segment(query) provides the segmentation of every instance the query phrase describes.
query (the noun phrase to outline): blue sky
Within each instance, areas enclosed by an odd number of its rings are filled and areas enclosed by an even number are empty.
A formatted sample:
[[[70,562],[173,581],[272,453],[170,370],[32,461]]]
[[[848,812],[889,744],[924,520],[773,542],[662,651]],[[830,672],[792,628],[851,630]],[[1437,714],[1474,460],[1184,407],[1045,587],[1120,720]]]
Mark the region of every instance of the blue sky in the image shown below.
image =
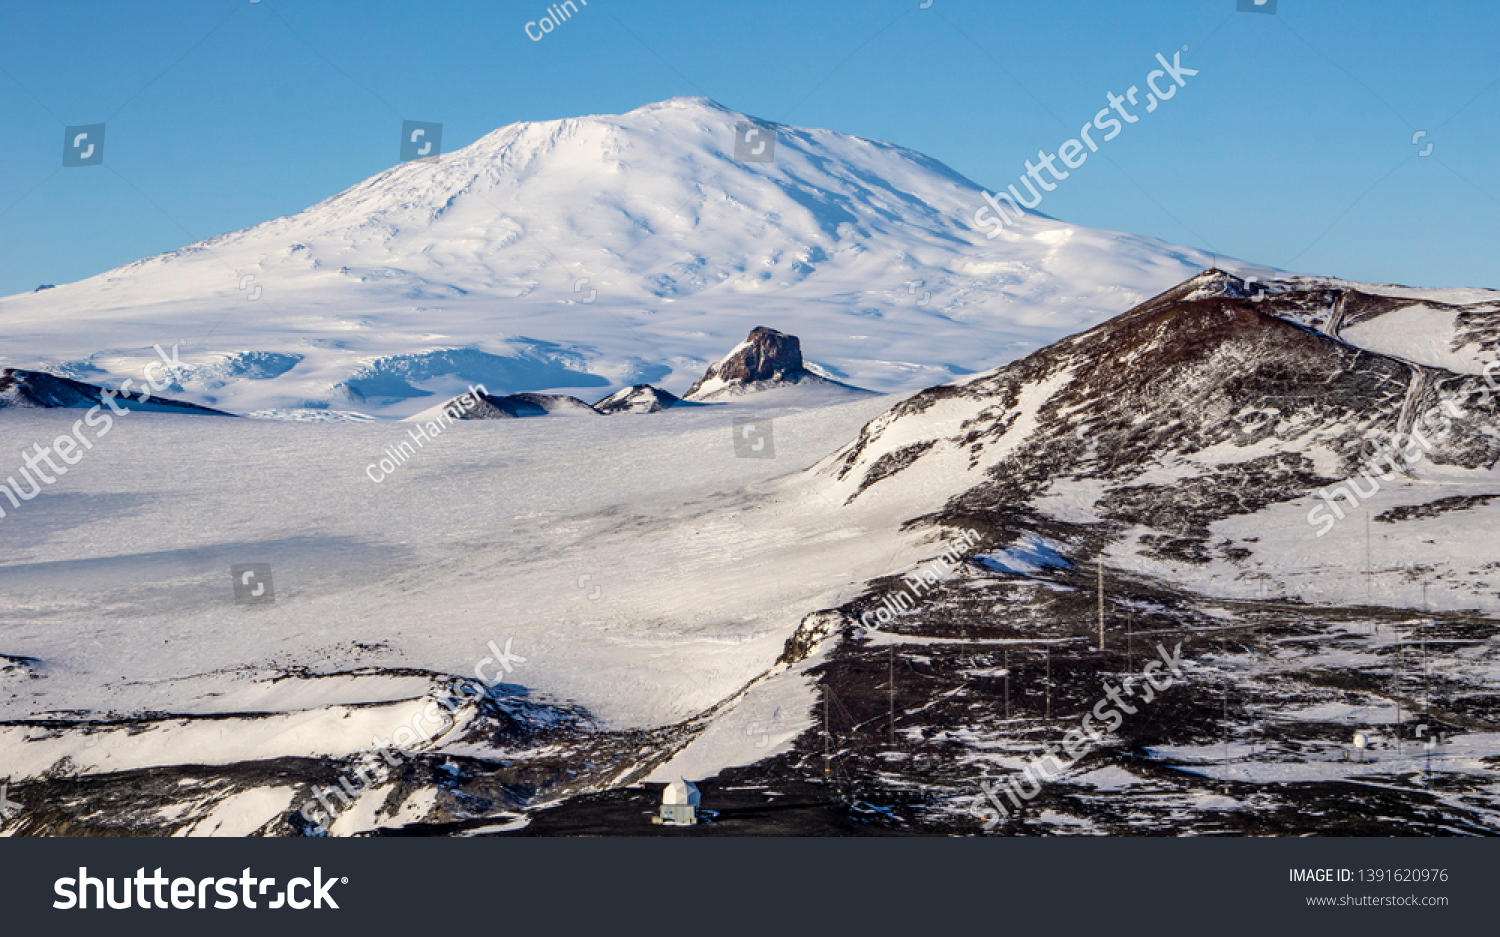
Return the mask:
[[[1409,0],[1278,0],[1275,15],[1236,12],[1236,0],[1013,2],[886,0],[754,3],[594,0],[538,42],[524,28],[545,14],[548,3],[390,0],[202,0],[4,2],[0,7],[0,120],[8,143],[0,152],[0,295],[75,280],[196,240],[300,210],[394,163],[402,119],[442,122],[447,151],[511,122],[617,112],[678,95],[702,95],[761,118],[883,139],[925,152],[993,191],[1015,181],[1041,148],[1052,152],[1116,94],[1142,83],[1158,51],[1200,71],[1167,106],[1134,124],[1048,196],[1041,210],[1071,222],[1133,232],[1301,271],[1422,286],[1500,286],[1500,6],[1489,1],[1420,3]],[[105,166],[62,168],[64,126],[107,123]]]

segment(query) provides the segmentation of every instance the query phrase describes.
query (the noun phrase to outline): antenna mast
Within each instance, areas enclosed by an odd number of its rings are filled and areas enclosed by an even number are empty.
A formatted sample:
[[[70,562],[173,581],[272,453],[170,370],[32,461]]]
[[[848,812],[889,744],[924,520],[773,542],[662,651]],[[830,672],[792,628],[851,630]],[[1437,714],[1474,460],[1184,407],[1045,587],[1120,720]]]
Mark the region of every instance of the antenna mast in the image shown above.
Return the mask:
[[[1230,732],[1228,712],[1228,700],[1230,688],[1229,676],[1226,670],[1223,680],[1222,688],[1224,740],[1223,776],[1224,790],[1228,795],[1229,787],[1229,762]]]
[[[1365,512],[1366,520],[1366,571],[1367,593],[1367,606],[1372,605],[1372,578],[1371,543],[1370,512]]]
[[[1104,598],[1102,572],[1102,556],[1096,557],[1098,610],[1099,650],[1104,650],[1105,642]]]
[[[825,688],[824,701],[824,758],[825,780],[828,780],[830,775],[830,745],[829,722],[829,695]]]
[[[1004,673],[1005,716],[1007,722],[1010,718],[1010,694],[1009,690],[1010,678],[1010,674],[1008,654],[1008,648],[1003,651]]]
[[[1394,727],[1398,743],[1398,754],[1404,755],[1404,749],[1402,745],[1401,724],[1402,717],[1401,702],[1401,681],[1404,676],[1404,656],[1405,640],[1398,644],[1398,675],[1395,681],[1396,687],[1395,699],[1396,705],[1396,719]]]
[[[1046,718],[1050,720],[1052,716],[1052,689],[1051,666],[1051,647],[1049,644],[1046,648]]]
[[[1427,650],[1427,634],[1431,621],[1427,595],[1428,583],[1424,581],[1423,586],[1423,597],[1424,619],[1422,626],[1422,645],[1424,708],[1424,712],[1430,712],[1430,688],[1429,683],[1430,673]]]

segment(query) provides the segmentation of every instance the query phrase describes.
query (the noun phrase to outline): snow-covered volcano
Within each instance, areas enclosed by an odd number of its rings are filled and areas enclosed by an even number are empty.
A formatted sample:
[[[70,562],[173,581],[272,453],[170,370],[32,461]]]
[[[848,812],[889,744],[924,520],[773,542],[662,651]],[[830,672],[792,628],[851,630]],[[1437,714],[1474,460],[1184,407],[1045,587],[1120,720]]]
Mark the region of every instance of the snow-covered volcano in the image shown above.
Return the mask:
[[[1013,359],[1122,311],[1206,266],[1204,255],[1145,237],[1097,231],[1030,214],[992,241],[972,225],[982,189],[931,158],[900,147],[825,130],[778,127],[773,162],[735,161],[736,124],[748,118],[703,98],[680,98],[613,115],[513,124],[435,162],[402,163],[306,210],[52,289],[0,299],[0,325],[8,339],[0,365],[47,371],[95,383],[114,383],[135,371],[156,343],[188,342],[172,395],[236,412],[314,409],[406,417],[477,382],[497,393],[559,390],[591,400],[632,384],[650,383],[681,394],[723,350],[759,324],[798,334],[821,358],[809,364],[834,379],[883,392],[910,391]]]

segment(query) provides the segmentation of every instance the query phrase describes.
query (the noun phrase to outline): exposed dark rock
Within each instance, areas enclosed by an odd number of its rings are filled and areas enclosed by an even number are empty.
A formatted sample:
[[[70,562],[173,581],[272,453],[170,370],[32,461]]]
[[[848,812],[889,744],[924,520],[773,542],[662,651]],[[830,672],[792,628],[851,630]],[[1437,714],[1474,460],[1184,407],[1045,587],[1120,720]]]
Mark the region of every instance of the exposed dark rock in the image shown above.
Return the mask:
[[[1441,498],[1425,504],[1393,508],[1383,512],[1373,518],[1375,522],[1394,523],[1419,518],[1433,518],[1452,511],[1467,510],[1483,506],[1500,497],[1500,493],[1491,495],[1459,496]]]
[[[758,326],[751,331],[748,338],[722,359],[709,367],[702,378],[695,382],[683,399],[690,401],[704,401],[797,384],[819,383],[856,390],[861,390],[817,375],[804,366],[798,338],[766,327]]]
[[[599,411],[580,399],[566,395],[554,395],[531,393],[521,393],[509,395],[493,395],[476,392],[472,395],[478,402],[464,406],[464,397],[456,398],[445,405],[445,409],[458,414],[457,419],[471,420],[507,419],[553,415],[599,415]]]
[[[620,413],[654,413],[668,408],[680,402],[680,398],[664,390],[648,384],[635,384],[610,395],[594,404],[594,409],[606,415]]]

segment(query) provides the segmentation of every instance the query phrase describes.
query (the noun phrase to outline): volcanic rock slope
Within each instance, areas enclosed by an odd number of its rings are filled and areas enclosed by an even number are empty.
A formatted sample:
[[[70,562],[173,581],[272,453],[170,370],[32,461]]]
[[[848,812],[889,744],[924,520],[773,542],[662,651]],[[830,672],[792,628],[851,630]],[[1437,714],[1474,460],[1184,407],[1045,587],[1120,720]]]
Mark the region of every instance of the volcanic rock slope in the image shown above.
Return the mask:
[[[869,582],[852,602],[807,616],[768,675],[802,668],[818,677],[818,700],[790,751],[739,761],[700,785],[717,818],[697,835],[762,833],[875,834],[1500,834],[1500,606],[1489,504],[1499,496],[1500,409],[1486,392],[1484,357],[1500,297],[1480,291],[1423,292],[1310,278],[1255,283],[1212,269],[1102,325],[993,372],[919,393],[867,424],[856,440],[809,471],[805,483],[840,502],[853,519],[894,512],[920,544],[909,563]],[[1314,494],[1349,477],[1375,442],[1424,428],[1434,445],[1368,493],[1322,536],[1307,515],[1325,501]],[[617,788],[580,795],[531,820],[524,833],[644,832],[619,818],[650,813],[656,792]],[[1178,668],[1168,688],[1145,691],[1138,676],[1150,666]],[[937,558],[967,531],[980,543],[950,568]],[[661,781],[692,763],[693,741],[652,775]],[[1351,343],[1357,328],[1384,341],[1384,353]]]
[[[1300,496],[1351,476],[1377,443],[1417,429],[1438,442],[1422,454],[1437,469],[1490,469],[1500,454],[1492,404],[1477,362],[1467,374],[1361,348],[1315,329],[1342,308],[1387,299],[1323,281],[1286,281],[1277,294],[1214,270],[1158,296],[1114,320],[977,378],[920,392],[863,428],[859,438],[820,469],[845,501],[883,497],[928,510],[948,521],[1008,514],[1023,506],[1035,516],[1067,521],[1081,506],[1097,517],[1098,529],[1143,558],[1199,566],[1225,557],[1232,544],[1210,532],[1212,524],[1280,504],[1301,503]],[[1450,396],[1455,402],[1436,427],[1433,408]]]
[[[836,805],[821,813],[886,832],[1391,834],[1500,833],[1500,553],[1492,539],[1500,413],[1481,376],[1496,310],[1494,295],[1449,296],[1444,322],[1465,325],[1452,341],[1433,342],[1431,328],[1386,331],[1401,358],[1350,345],[1351,326],[1443,304],[1438,297],[1390,297],[1337,281],[1306,279],[1256,283],[1211,270],[1109,322],[993,372],[919,393],[868,424],[856,440],[814,470],[849,507],[884,501],[912,505],[909,529],[931,537],[927,559],[875,582],[855,601],[807,620],[787,654],[823,650],[821,700],[831,729],[806,733],[794,753],[720,776],[728,790],[785,789],[795,777]],[[1417,461],[1360,478],[1360,502],[1329,528],[1308,522],[1319,489],[1343,482],[1377,440],[1423,430],[1433,444]],[[919,576],[966,529],[984,544],[939,581]],[[1169,689],[1121,691],[1151,661],[1183,660]],[[1434,416],[1444,394],[1458,412]],[[1350,742],[1357,731],[1371,740],[1361,753]]]
[[[685,400],[692,405],[757,394],[770,390],[806,385],[823,403],[841,396],[867,396],[873,393],[822,376],[805,367],[798,337],[757,325],[746,339],[709,367],[683,398],[648,384],[631,385],[591,405],[571,396],[525,393],[497,396],[475,389],[479,404],[467,407],[462,396],[411,419],[423,420],[443,409],[462,414],[460,419],[504,419],[560,413],[567,415],[634,413],[658,413]]]
[[[678,403],[682,399],[667,391],[645,384],[636,384],[622,389],[597,402],[593,408],[606,415],[621,413],[653,413],[662,411]]]

